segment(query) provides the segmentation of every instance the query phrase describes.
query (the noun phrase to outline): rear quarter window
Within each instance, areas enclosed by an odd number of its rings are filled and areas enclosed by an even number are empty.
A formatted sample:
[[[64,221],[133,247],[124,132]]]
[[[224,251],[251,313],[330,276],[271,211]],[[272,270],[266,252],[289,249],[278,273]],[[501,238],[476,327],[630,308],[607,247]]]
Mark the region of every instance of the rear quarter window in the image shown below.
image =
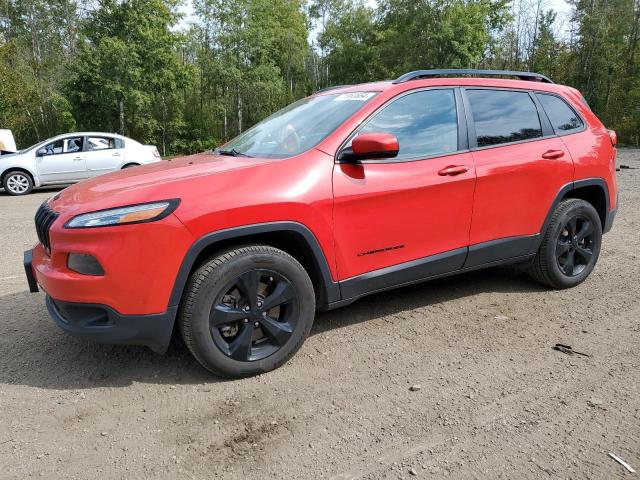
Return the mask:
[[[539,138],[543,136],[541,124],[536,106],[528,92],[520,92],[503,90],[471,89],[466,91],[471,107],[476,133],[477,147],[484,147]]]
[[[580,117],[564,100],[557,96],[548,94],[536,93],[536,96],[542,105],[551,123],[556,134],[560,135],[574,132],[581,129],[584,125]]]

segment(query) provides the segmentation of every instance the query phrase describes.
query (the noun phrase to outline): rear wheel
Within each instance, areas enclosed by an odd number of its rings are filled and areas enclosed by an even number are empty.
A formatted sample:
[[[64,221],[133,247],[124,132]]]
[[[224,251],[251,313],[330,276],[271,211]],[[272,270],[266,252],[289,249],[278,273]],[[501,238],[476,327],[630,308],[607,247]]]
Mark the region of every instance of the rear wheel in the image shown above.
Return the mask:
[[[280,366],[296,353],[308,335],[315,315],[315,295],[311,281],[305,270],[294,258],[282,251],[268,246],[255,245],[231,250],[217,255],[206,262],[193,273],[188,284],[179,319],[180,330],[187,346],[198,361],[211,372],[225,377],[245,377],[269,371]]]
[[[558,289],[569,288],[579,284],[587,278],[594,268],[600,253],[602,234],[601,222],[598,213],[590,203],[579,199],[568,199],[561,202],[555,210],[540,247],[531,267],[530,272],[533,278],[545,284]]]
[[[135,163],[130,163],[125,165],[121,168],[123,169],[127,169],[132,167],[139,166],[139,164]]]
[[[16,196],[29,194],[33,188],[33,181],[30,176],[30,175],[22,171],[16,170],[8,172],[4,177],[3,182],[3,187],[8,194]]]

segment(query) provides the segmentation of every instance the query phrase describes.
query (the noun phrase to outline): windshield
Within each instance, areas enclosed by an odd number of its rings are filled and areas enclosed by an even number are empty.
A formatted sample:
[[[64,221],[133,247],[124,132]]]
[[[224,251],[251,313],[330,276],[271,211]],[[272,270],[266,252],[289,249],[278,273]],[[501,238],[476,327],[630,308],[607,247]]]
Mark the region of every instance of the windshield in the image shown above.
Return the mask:
[[[284,158],[299,154],[317,145],[372,98],[376,95],[376,92],[353,92],[355,93],[333,94],[310,97],[300,100],[277,112],[240,135],[220,148],[217,152],[237,155],[244,155],[253,157]]]
[[[54,138],[53,136],[52,138],[50,138],[35,144],[22,150],[16,153],[22,154],[30,151],[46,144]]]

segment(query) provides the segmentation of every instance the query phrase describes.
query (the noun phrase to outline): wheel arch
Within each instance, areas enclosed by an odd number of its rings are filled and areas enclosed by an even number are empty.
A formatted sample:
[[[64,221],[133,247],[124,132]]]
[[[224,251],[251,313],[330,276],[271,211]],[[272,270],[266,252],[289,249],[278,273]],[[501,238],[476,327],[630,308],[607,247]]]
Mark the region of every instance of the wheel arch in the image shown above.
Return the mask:
[[[4,180],[7,175],[11,172],[16,171],[20,171],[28,175],[31,179],[35,188],[41,185],[39,185],[38,177],[31,171],[27,168],[23,166],[13,166],[11,167],[7,167],[0,175],[0,185],[4,185]]]
[[[340,291],[338,283],[333,281],[327,260],[321,247],[314,234],[305,226],[296,222],[273,222],[232,228],[210,233],[196,240],[189,249],[183,260],[176,278],[169,302],[169,307],[177,306],[181,302],[186,284],[191,273],[216,252],[231,247],[257,243],[271,246],[282,250],[294,257],[305,269],[309,275],[316,291],[316,303],[321,308],[340,299]]]
[[[607,184],[605,180],[601,178],[591,178],[589,179],[577,180],[564,185],[557,194],[549,210],[541,231],[541,235],[545,232],[556,208],[559,203],[564,200],[570,198],[575,198],[585,200],[594,206],[600,218],[603,234],[606,230],[608,217],[611,215],[609,203],[609,192]]]

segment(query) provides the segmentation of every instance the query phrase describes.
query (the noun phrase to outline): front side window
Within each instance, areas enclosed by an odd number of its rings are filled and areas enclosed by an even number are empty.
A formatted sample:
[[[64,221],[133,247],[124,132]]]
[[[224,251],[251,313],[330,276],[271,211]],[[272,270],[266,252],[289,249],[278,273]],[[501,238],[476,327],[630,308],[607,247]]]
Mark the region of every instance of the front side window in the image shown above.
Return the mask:
[[[64,140],[60,139],[48,144],[44,147],[42,148],[46,151],[46,155],[51,155],[63,153],[64,144]]]
[[[553,127],[556,134],[560,134],[583,128],[583,122],[573,109],[568,106],[566,102],[557,96],[547,94],[535,93],[538,99],[542,105]]]
[[[489,146],[538,138],[543,136],[541,125],[536,106],[527,92],[520,92],[496,90],[479,89],[466,91],[471,107],[476,133],[478,147]]]
[[[82,137],[73,137],[64,140],[64,153],[71,153],[80,152],[82,149]]]
[[[358,133],[373,132],[381,132],[393,134],[397,137],[400,148],[398,155],[394,160],[416,159],[455,152],[458,147],[458,131],[456,105],[454,91],[450,89],[438,89],[421,91],[402,96],[378,112]]]
[[[69,137],[71,138],[59,139],[44,146],[43,148],[46,152],[44,153],[47,155],[53,155],[65,153],[69,153],[80,152],[82,149],[82,137]]]
[[[220,150],[253,157],[282,158],[294,156],[312,148],[323,140],[350,117],[364,106],[369,100],[375,96],[377,92],[354,92],[351,93],[319,95],[300,100],[277,112],[240,135],[223,146]]]

